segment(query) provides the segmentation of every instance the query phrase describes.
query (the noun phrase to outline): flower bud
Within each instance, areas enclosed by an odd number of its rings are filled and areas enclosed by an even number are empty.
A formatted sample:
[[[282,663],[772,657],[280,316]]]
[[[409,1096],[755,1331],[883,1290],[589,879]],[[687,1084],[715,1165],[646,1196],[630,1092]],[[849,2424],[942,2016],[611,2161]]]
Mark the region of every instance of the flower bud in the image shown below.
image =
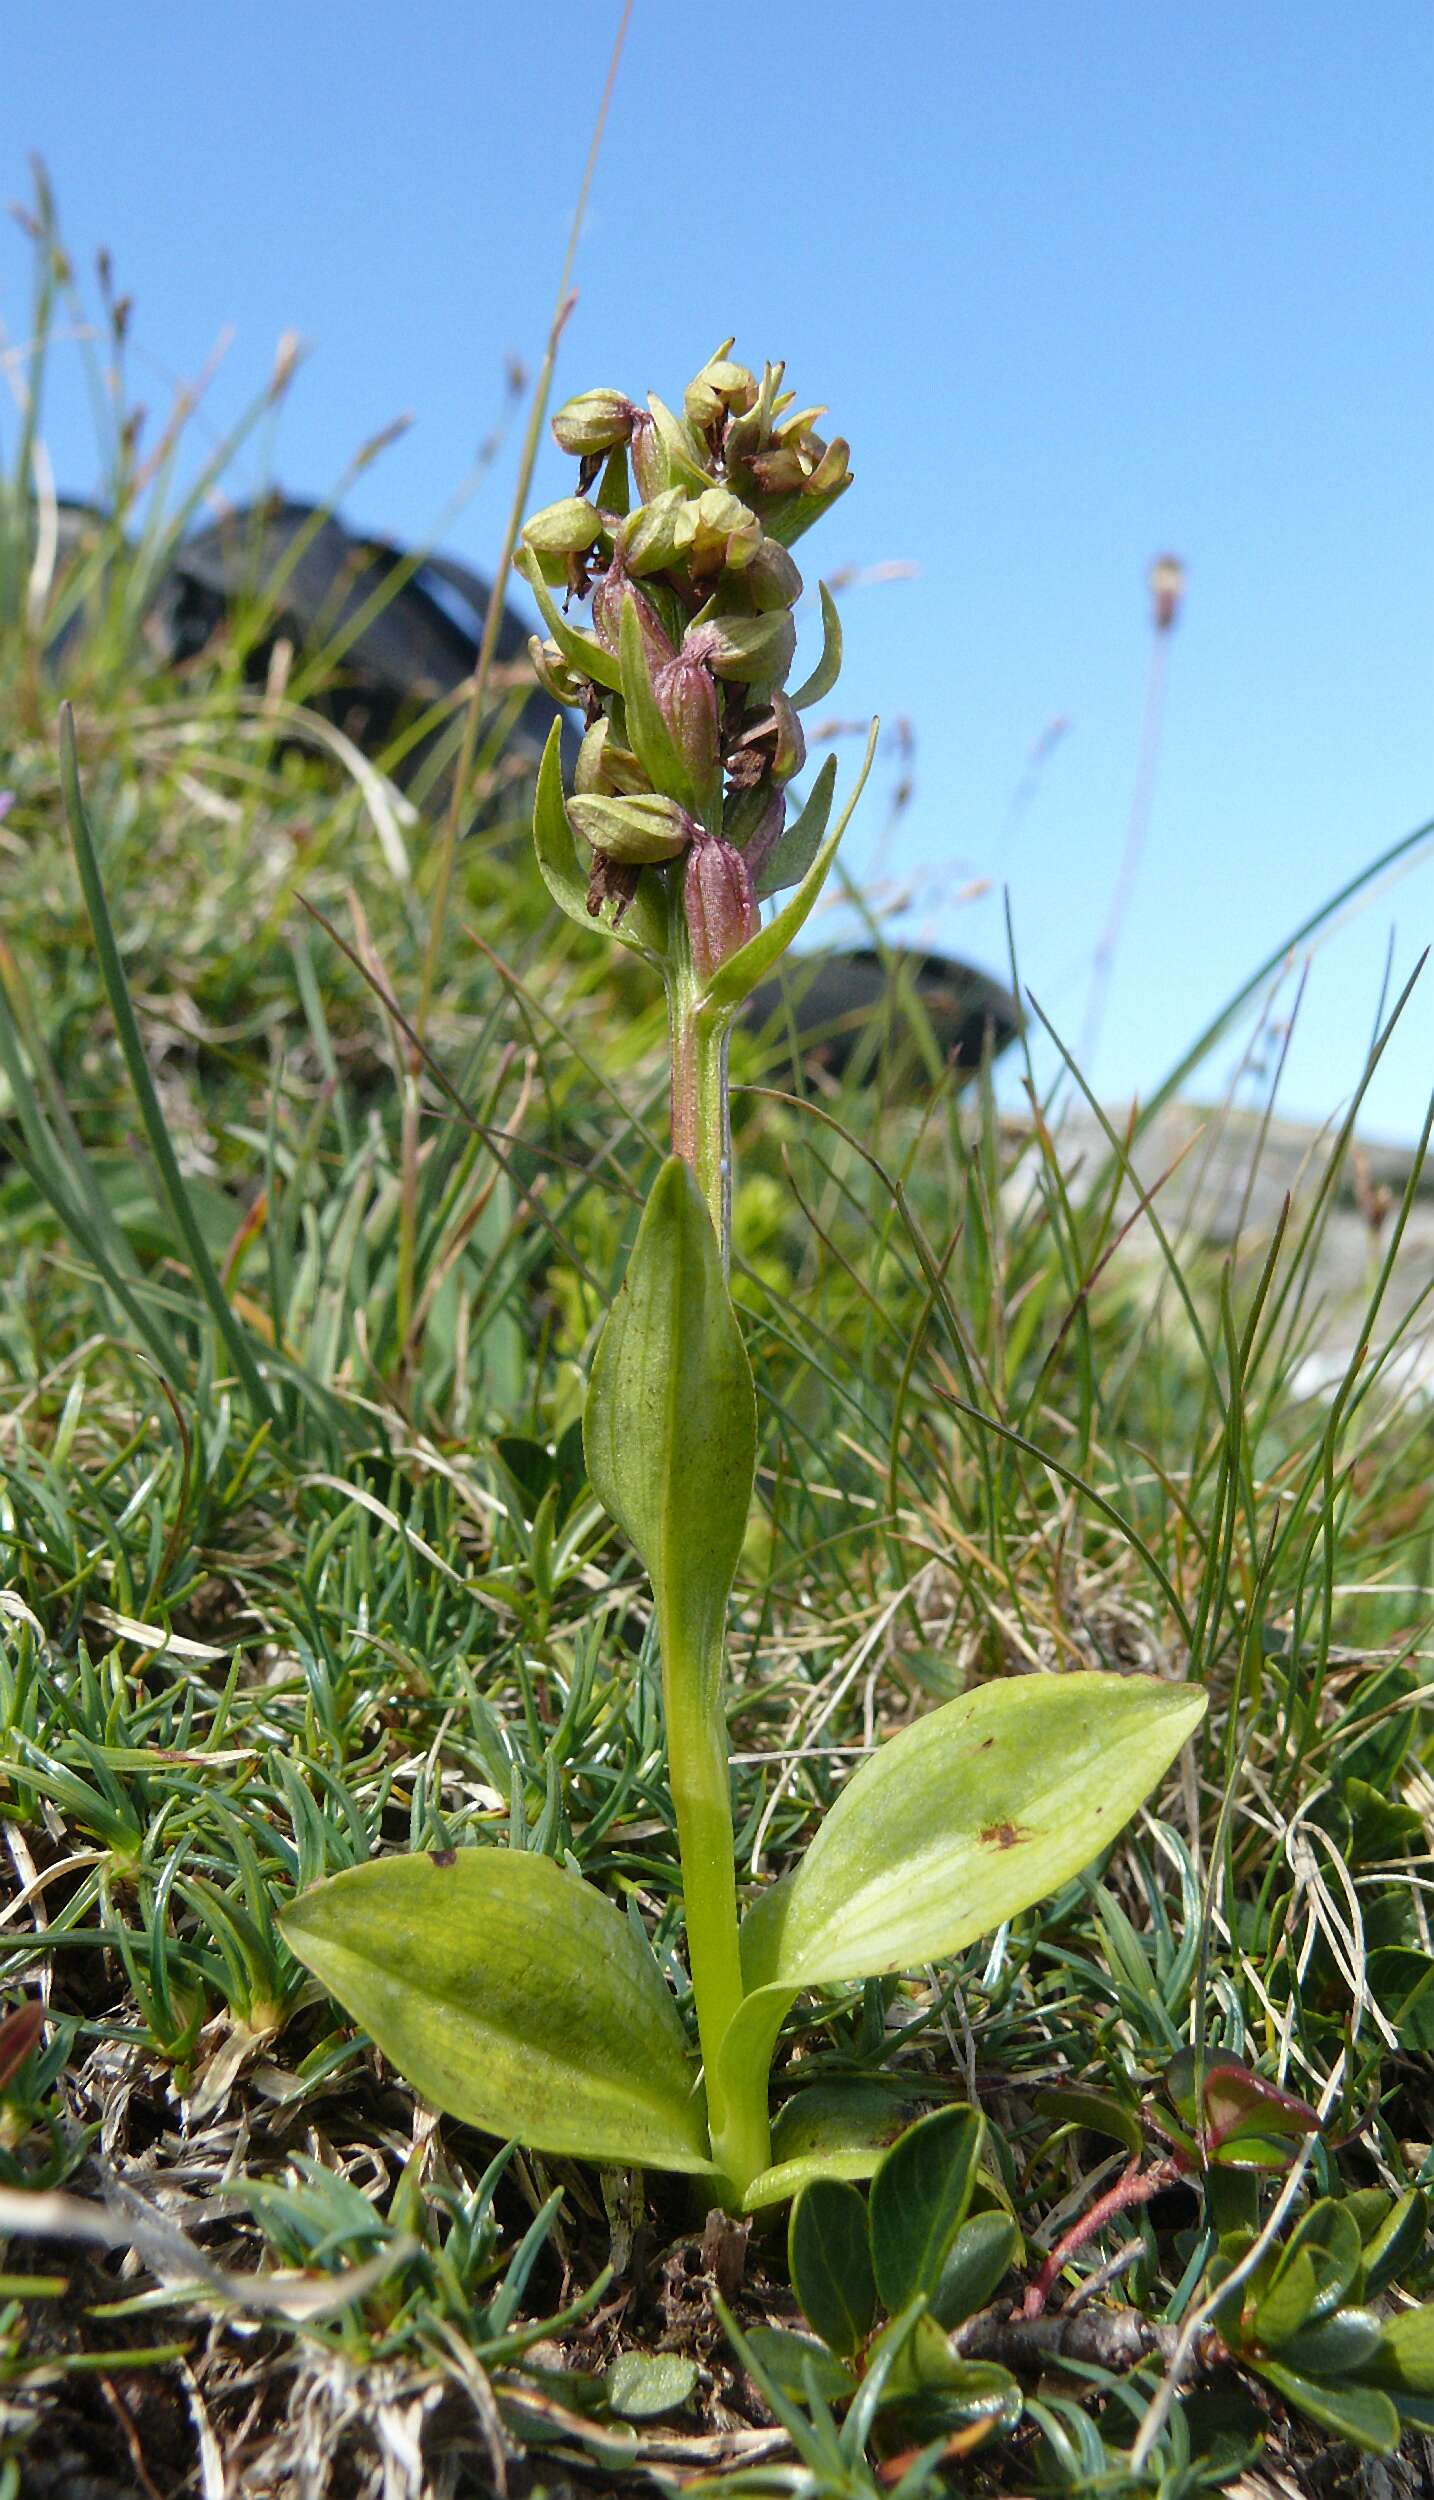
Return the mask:
[[[755,514],[739,498],[724,488],[714,487],[685,502],[676,519],[677,550],[694,574],[724,569],[740,570],[749,565],[761,540],[761,526]]]
[[[677,561],[682,543],[680,533],[690,501],[681,487],[667,488],[643,505],[624,522],[617,544],[625,569],[638,576],[664,570]]]
[[[581,572],[578,560],[595,545],[604,530],[601,515],[581,497],[567,497],[541,510],[523,525],[523,542],[536,559],[544,581],[551,586],[572,586],[575,573]]]
[[[598,387],[571,398],[553,417],[550,430],[562,451],[582,458],[606,452],[629,441],[638,412],[621,392]]]
[[[630,443],[633,472],[639,493],[645,503],[650,503],[670,488],[671,480],[667,457],[651,413],[638,411]]]
[[[784,677],[795,653],[796,631],[790,612],[778,609],[754,617],[722,616],[692,630],[683,647],[696,653],[718,677],[756,686],[772,686]]]
[[[528,651],[535,676],[543,690],[555,704],[566,708],[580,703],[589,682],[570,666],[555,643],[535,635],[529,638]]]
[[[737,756],[759,759],[761,770],[780,785],[800,772],[806,760],[806,742],[800,718],[784,693],[775,690],[770,697],[771,709],[743,732],[728,763],[735,782],[741,787],[748,775],[737,767]]]
[[[743,574],[743,585],[755,608],[761,612],[795,605],[803,590],[803,578],[788,549],[764,534]]]
[[[571,826],[597,851],[623,865],[657,864],[680,856],[699,831],[691,817],[676,802],[658,793],[624,796],[576,795],[566,803]]]
[[[541,557],[580,553],[592,546],[601,534],[603,526],[601,515],[581,497],[564,498],[533,515],[524,525],[522,534],[525,543]]]
[[[696,375],[684,393],[684,410],[690,424],[706,430],[730,414],[744,413],[752,408],[758,396],[756,379],[748,369],[729,360],[725,351],[733,344],[729,339]]]
[[[658,667],[651,676],[654,697],[676,748],[704,805],[716,796],[720,785],[719,721],[717,691],[713,676],[700,658],[685,647],[674,658]]]
[[[628,581],[620,559],[616,555],[611,568],[594,583],[591,612],[595,636],[603,648],[616,656],[620,648],[621,619],[624,601],[630,599],[634,604],[642,634],[649,673],[673,658],[674,647],[648,598]]]
[[[574,791],[580,795],[629,795],[649,792],[650,784],[633,754],[612,738],[610,721],[604,715],[592,723],[583,737],[574,771]]]
[[[761,921],[748,868],[742,853],[721,837],[700,837],[690,850],[684,875],[684,903],[694,967],[704,983],[741,946],[756,933]]]

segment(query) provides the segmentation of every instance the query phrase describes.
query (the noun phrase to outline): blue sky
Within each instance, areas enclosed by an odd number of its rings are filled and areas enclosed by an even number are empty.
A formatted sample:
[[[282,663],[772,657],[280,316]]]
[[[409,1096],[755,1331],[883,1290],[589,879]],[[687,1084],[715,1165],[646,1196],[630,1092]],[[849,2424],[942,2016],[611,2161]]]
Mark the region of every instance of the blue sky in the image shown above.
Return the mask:
[[[1168,547],[1189,566],[1148,841],[1112,975],[1093,1075],[1108,1098],[1148,1089],[1264,954],[1362,864],[1434,812],[1431,159],[1434,17],[1420,0],[1169,0],[942,0],[939,6],[637,0],[562,344],[560,393],[597,381],[671,397],[727,331],[750,362],[775,354],[851,442],[857,484],[802,552],[808,572],[913,561],[920,574],[849,591],[842,712],[911,722],[914,798],[889,832],[892,742],[850,844],[852,871],[914,889],[902,933],[1000,968],[1007,887],[1026,981],[1074,1042],[1126,832],[1148,658],[1147,562]],[[477,0],[253,11],[9,0],[0,124],[0,194],[24,196],[27,150],[45,155],[77,260],[106,243],[135,306],[133,383],[156,412],[229,324],[235,337],[206,409],[219,427],[263,380],[279,333],[297,329],[312,349],[265,458],[294,492],[327,491],[361,440],[405,409],[416,423],[347,498],[362,523],[416,538],[434,530],[500,408],[506,355],[537,361],[618,8],[600,0],[501,10]],[[1391,939],[1401,977],[1434,929],[1434,848],[1315,955],[1282,1099],[1293,1115],[1324,1117],[1361,1067]],[[1434,1076],[1434,980],[1425,980],[1370,1097],[1373,1132],[1412,1135]],[[47,431],[64,485],[94,482],[89,412],[76,365],[58,369]],[[517,458],[516,434],[446,537],[480,568],[492,560]],[[12,342],[25,338],[28,254],[10,225],[0,229],[0,315]],[[1016,825],[1011,808],[1030,750],[1054,720],[1067,722]],[[548,451],[538,492],[565,492],[568,465]]]

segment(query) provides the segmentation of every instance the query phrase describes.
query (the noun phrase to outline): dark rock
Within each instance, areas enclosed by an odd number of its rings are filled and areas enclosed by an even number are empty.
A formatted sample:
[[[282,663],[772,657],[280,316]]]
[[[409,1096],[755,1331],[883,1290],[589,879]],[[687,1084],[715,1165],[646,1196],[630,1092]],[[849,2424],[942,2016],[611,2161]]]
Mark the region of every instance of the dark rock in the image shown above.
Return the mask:
[[[275,496],[235,511],[181,542],[157,606],[173,661],[192,658],[222,631],[244,631],[244,669],[251,683],[265,683],[277,643],[288,640],[302,660],[332,654],[320,688],[309,700],[371,757],[383,751],[398,730],[461,687],[473,674],[492,593],[491,584],[451,558],[415,554],[386,539],[354,534],[334,515],[305,502]],[[498,674],[518,684],[502,748],[505,765],[525,777],[537,767],[555,709],[529,678],[526,623],[505,606],[494,653]],[[406,784],[419,779],[452,726],[447,718],[412,746],[394,775]]]
[[[1012,995],[982,972],[939,953],[832,950],[789,958],[778,975],[758,987],[742,1012],[748,1028],[771,1045],[773,1057],[789,1052],[793,1032],[803,1059],[839,1079],[855,1064],[859,1074],[876,1074],[891,1089],[909,1094],[934,1081],[930,1058],[902,992],[915,991],[940,1063],[966,1074],[1007,1047],[1020,1028],[1020,1011]]]

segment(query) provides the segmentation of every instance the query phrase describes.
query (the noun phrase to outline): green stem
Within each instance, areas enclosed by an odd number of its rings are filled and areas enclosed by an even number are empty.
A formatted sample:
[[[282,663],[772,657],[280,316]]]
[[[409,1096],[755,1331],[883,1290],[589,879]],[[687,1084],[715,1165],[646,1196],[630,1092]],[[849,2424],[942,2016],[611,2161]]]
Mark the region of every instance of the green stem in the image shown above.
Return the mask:
[[[727,1723],[723,1703],[724,1656],[720,1642],[711,1658],[691,1656],[682,1624],[666,1618],[660,1624],[670,1776],[683,1878],[688,1952],[707,2087],[709,2127],[714,2157],[738,2194],[771,2160],[766,2076],[729,2098],[719,2079],[718,2052],[742,1998]],[[669,1001],[672,1065],[672,1143],[692,1170],[711,1215],[725,1275],[730,1267],[731,1153],[728,1072],[728,1020],[701,1011],[699,986],[689,962],[679,961],[669,976]]]
[[[728,1077],[729,1018],[714,1019],[710,1010],[702,1011],[695,976],[686,966],[677,966],[669,982],[669,1010],[671,1045],[671,1113],[673,1150],[689,1164],[706,1201],[721,1252],[724,1276],[730,1270],[731,1146]]]
[[[683,1878],[687,1946],[705,2072],[712,2155],[738,2193],[770,2160],[766,2077],[757,2077],[755,2090],[729,2097],[720,2084],[719,2050],[742,1998],[727,1730],[721,1697],[722,1654],[706,1662],[689,1655],[681,1625],[665,1615],[660,1625],[670,1778]]]

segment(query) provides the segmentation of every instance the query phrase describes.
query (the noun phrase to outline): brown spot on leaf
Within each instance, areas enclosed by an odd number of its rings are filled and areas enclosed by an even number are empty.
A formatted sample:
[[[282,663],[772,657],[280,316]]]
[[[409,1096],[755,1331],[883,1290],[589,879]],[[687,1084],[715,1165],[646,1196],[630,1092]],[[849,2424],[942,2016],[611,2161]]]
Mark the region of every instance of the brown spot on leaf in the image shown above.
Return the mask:
[[[979,1837],[982,1844],[1007,1849],[1017,1845],[1032,1836],[1010,1820],[998,1820],[981,1829]]]
[[[451,1866],[456,1862],[457,1850],[451,1847],[430,1850],[428,1854],[431,1862],[435,1867],[444,1868]]]

